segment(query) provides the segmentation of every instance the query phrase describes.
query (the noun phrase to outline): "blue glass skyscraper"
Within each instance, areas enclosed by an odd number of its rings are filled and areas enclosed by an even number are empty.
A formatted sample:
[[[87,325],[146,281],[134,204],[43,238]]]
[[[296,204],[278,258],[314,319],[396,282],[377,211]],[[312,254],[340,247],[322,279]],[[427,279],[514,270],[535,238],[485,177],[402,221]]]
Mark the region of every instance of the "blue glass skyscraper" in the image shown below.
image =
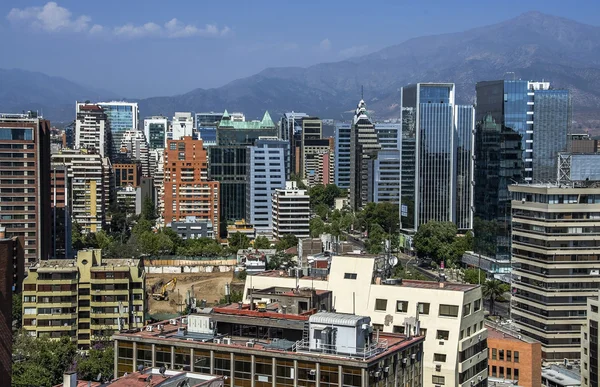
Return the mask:
[[[138,130],[139,111],[137,103],[124,102],[118,101],[112,101],[110,102],[102,102],[98,103],[103,109],[109,121],[112,135],[112,155],[116,155],[119,153],[119,149],[124,133],[130,130]]]

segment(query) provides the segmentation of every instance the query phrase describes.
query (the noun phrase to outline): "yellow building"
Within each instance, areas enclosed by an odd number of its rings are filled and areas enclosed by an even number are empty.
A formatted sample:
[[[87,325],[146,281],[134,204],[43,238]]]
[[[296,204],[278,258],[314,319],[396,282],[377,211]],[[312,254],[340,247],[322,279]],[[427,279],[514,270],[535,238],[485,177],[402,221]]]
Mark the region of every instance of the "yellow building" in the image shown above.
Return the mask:
[[[86,349],[96,340],[108,337],[114,332],[122,330],[142,327],[145,308],[145,275],[142,261],[138,259],[102,259],[100,249],[91,249],[78,252],[77,258],[73,260],[66,259],[41,261],[29,269],[27,277],[23,280],[23,329],[29,332],[32,336],[57,338],[68,335],[76,340],[78,348]]]

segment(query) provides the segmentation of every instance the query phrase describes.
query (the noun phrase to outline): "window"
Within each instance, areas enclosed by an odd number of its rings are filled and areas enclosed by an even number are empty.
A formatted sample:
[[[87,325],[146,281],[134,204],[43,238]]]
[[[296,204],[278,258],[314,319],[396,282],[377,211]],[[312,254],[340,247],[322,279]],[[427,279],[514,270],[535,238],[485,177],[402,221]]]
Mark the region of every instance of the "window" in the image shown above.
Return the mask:
[[[399,312],[406,313],[408,310],[408,301],[397,301],[396,306],[396,311]]]
[[[501,366],[499,368],[499,378],[504,378],[505,374],[504,376],[504,368],[505,367]]]
[[[509,362],[513,361],[512,360],[512,354],[511,350],[507,350],[506,353],[506,360]]]
[[[456,317],[458,316],[458,306],[454,305],[449,305],[441,304],[439,308],[439,316]]]
[[[373,330],[378,331],[383,331],[383,325],[381,324],[372,324]]]
[[[357,277],[357,273],[345,273],[344,275],[344,279],[356,279]]]
[[[397,333],[404,334],[405,332],[405,327],[403,326],[394,325],[393,328],[393,333]]]
[[[492,350],[492,360],[496,360],[497,358],[497,350],[498,349],[494,348]]]
[[[24,308],[24,310],[23,314],[30,315],[35,315],[36,313],[36,308]]]
[[[449,331],[445,330],[437,330],[436,340],[448,340],[449,336]]]
[[[446,362],[446,354],[439,354],[435,353],[434,356],[434,361],[439,362]]]
[[[430,305],[430,303],[419,303],[419,314],[429,315]]]
[[[433,375],[432,378],[432,383],[435,385],[444,385],[445,383],[445,378],[446,377],[442,376]]]
[[[471,306],[470,304],[467,304],[463,305],[463,317],[471,314]]]
[[[385,299],[376,299],[375,302],[375,311],[386,311],[387,307],[387,300]]]
[[[504,350],[500,349],[499,352],[499,359],[500,361],[504,361],[505,357],[504,359]]]
[[[481,308],[481,300],[479,299],[474,301],[474,312],[476,312],[480,310]]]
[[[520,379],[519,378],[519,369],[516,369],[516,367],[513,371],[515,381],[516,380]]]
[[[497,375],[497,366],[493,365],[495,366],[492,366],[491,376],[494,377],[498,376]]]
[[[506,370],[506,377],[507,379],[511,379],[512,375],[512,369],[507,367]]]
[[[425,337],[427,332],[427,329],[425,328],[420,328],[419,336],[421,336]]]

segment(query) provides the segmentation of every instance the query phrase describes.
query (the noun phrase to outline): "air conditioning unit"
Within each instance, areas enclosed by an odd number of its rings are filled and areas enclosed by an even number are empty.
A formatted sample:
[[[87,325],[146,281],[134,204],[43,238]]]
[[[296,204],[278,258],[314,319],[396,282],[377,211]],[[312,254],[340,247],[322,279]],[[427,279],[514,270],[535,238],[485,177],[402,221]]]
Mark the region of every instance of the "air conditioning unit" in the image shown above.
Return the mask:
[[[376,371],[374,374],[374,376],[378,378],[379,377],[381,376],[381,371]]]
[[[188,319],[184,317],[184,318],[181,319],[181,323],[183,324],[187,324],[188,323]]]
[[[479,377],[478,375],[478,381],[482,381],[483,379],[484,378],[480,375]]]
[[[177,320],[173,319],[170,319],[169,322],[171,325],[175,325],[177,324]]]
[[[220,344],[221,343],[221,339],[217,338],[212,341],[216,344]]]
[[[416,358],[416,354],[412,354],[411,357],[412,360],[415,360]]]
[[[403,358],[402,361],[403,364],[406,364],[408,360],[407,358]]]
[[[254,347],[254,343],[252,342],[246,342],[246,347],[251,348],[253,348]]]
[[[194,341],[194,339],[192,338],[187,338],[186,341]]]
[[[384,367],[383,371],[386,373],[390,373],[389,372],[390,367],[389,366],[385,366],[387,367]]]
[[[478,340],[480,341],[482,339],[481,335],[478,335]]]
[[[441,372],[441,365],[437,364],[435,366],[435,371],[437,372]]]
[[[316,371],[315,369],[311,369],[309,372],[309,373],[311,376],[315,376],[316,375]]]
[[[158,330],[161,331],[165,330],[164,329],[164,325],[160,324],[158,326]]]
[[[151,327],[150,325],[146,327],[146,331],[151,332],[152,332],[152,325]]]
[[[223,344],[231,345],[231,338],[224,338],[223,340]]]

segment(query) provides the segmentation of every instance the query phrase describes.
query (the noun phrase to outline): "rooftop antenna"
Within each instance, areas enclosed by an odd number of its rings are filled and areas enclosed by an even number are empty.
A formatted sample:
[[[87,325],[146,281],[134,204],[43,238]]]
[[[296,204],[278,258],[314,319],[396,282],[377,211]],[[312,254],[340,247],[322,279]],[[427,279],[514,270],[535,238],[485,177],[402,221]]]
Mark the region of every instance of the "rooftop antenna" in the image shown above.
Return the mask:
[[[365,86],[361,85],[361,100],[364,100],[364,87]]]

